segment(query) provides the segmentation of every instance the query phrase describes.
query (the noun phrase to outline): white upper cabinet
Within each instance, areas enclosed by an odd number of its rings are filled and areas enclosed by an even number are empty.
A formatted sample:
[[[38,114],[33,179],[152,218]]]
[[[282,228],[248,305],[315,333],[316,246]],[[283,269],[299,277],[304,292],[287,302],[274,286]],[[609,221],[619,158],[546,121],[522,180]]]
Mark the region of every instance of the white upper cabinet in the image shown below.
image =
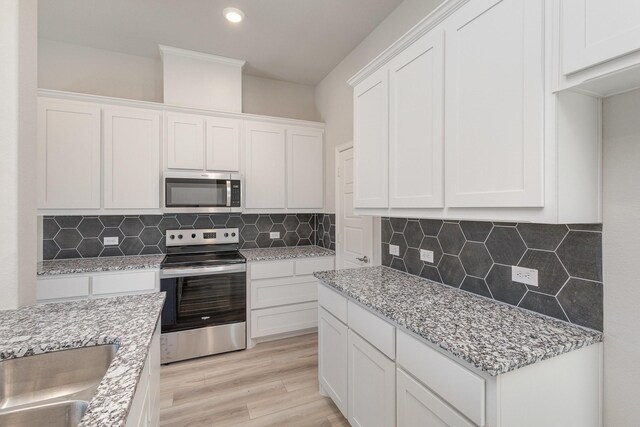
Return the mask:
[[[160,112],[147,110],[106,108],[103,113],[104,157],[104,207],[120,209],[136,208],[147,209],[159,209],[160,157]]]
[[[354,208],[385,208],[389,205],[388,190],[389,112],[388,73],[387,69],[383,67],[354,88],[354,137],[355,169]]]
[[[389,206],[393,208],[424,208],[443,207],[444,131],[444,39],[442,31],[435,31],[424,36],[393,59],[389,67],[390,112],[389,128]]]
[[[100,152],[101,142],[100,131],[101,127],[100,108],[94,104],[46,99],[39,99],[38,106],[38,206],[42,209],[100,209],[101,189],[101,161]]]
[[[205,119],[199,116],[184,115],[168,113],[166,116],[167,136],[167,168],[173,169],[204,170],[205,166],[204,157],[204,151],[205,131],[204,127]]]
[[[544,37],[543,2],[523,0],[478,0],[467,4],[446,21],[446,67],[445,136],[446,204],[451,207],[544,207],[544,56],[543,43]]]
[[[304,209],[323,208],[324,191],[324,153],[323,132],[315,130],[289,129],[287,133],[287,160],[288,170],[287,183],[288,189],[287,206],[291,209],[300,208]]]
[[[562,54],[562,73],[567,75],[624,55],[640,49],[640,3],[636,0],[618,0],[614,2],[599,0],[561,0]]]
[[[245,208],[286,209],[286,148],[285,127],[253,122],[245,122],[245,147],[246,153],[245,176]]]
[[[240,120],[219,118],[207,118],[206,123],[206,169],[209,171],[225,171],[236,172],[240,170],[239,162],[240,160]]]

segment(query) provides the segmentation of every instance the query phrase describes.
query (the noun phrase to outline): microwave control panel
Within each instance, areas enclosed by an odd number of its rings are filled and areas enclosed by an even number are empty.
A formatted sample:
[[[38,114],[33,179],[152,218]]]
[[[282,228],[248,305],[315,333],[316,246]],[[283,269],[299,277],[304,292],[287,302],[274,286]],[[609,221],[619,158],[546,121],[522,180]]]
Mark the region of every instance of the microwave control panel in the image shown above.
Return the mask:
[[[240,181],[236,180],[232,180],[231,183],[231,207],[240,207],[241,205],[241,186]]]

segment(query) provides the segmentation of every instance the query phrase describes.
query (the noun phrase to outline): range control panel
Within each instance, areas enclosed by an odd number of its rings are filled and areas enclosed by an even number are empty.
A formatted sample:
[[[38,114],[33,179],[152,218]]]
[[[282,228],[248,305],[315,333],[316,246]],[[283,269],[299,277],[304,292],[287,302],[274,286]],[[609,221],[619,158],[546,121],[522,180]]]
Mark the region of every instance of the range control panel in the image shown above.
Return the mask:
[[[206,245],[213,244],[228,244],[239,243],[239,228],[226,228],[224,229],[194,229],[172,230],[167,230],[165,236],[166,246]]]

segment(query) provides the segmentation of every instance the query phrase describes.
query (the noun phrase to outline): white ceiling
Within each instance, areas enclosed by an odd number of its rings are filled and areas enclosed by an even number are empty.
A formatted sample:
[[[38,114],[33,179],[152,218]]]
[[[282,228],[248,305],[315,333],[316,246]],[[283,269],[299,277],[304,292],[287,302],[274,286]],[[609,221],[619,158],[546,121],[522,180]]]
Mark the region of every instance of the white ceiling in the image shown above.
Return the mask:
[[[159,58],[158,44],[166,45],[246,60],[245,73],[258,76],[299,83],[315,85],[320,81],[403,0],[39,0],[39,37],[142,56]],[[234,25],[227,22],[222,15],[222,10],[228,6],[238,7],[245,12],[245,21]]]

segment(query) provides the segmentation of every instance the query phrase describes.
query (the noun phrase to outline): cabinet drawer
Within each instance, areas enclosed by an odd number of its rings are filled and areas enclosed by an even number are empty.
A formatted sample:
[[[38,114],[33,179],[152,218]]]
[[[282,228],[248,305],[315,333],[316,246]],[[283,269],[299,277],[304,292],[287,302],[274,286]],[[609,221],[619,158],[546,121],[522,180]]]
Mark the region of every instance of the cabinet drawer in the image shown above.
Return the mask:
[[[154,291],[156,288],[156,271],[139,272],[122,274],[113,274],[97,275],[92,278],[92,291],[93,295],[102,295],[120,293]]]
[[[334,257],[329,258],[319,258],[299,260],[296,261],[296,266],[295,275],[310,275],[319,271],[334,270]]]
[[[37,301],[86,297],[89,295],[89,276],[84,276],[82,277],[67,277],[51,279],[41,279],[37,280],[37,284],[36,297]]]
[[[344,323],[347,324],[347,300],[345,297],[330,289],[326,286],[318,283],[318,303],[329,312]]]
[[[479,426],[485,426],[485,380],[481,377],[472,372],[416,339],[399,330],[397,340],[397,363],[454,407],[456,409]]]
[[[395,359],[395,327],[363,308],[350,301],[348,303],[348,326],[392,360]]]
[[[263,308],[296,303],[315,301],[317,300],[317,281],[313,276],[303,277],[304,278],[293,277],[257,280],[251,281],[251,308]]]
[[[250,270],[251,270],[250,279],[264,279],[281,277],[294,276],[294,260],[289,261],[261,262],[251,263]]]
[[[316,302],[291,305],[280,307],[252,310],[251,315],[251,337],[256,338],[283,333],[292,332],[317,327],[318,319],[318,307]]]

